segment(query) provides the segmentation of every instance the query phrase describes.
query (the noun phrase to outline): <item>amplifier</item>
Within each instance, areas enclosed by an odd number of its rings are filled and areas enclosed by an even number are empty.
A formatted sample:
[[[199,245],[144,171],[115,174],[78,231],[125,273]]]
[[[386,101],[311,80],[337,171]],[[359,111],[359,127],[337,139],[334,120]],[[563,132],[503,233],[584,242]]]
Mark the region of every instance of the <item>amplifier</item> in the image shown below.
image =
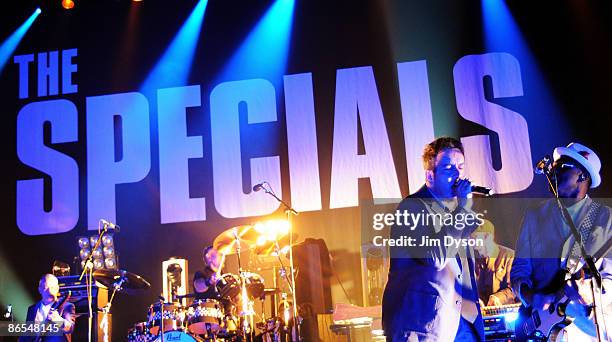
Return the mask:
[[[79,281],[79,275],[65,276],[57,277],[59,282],[60,290],[62,296],[71,291],[71,295],[70,300],[75,306],[77,316],[75,328],[72,337],[72,341],[87,341],[88,327],[88,320],[89,310],[87,298],[87,290],[85,277]],[[104,307],[108,302],[108,290],[105,286],[96,284],[95,279],[92,288],[92,297],[93,325],[94,329],[92,339],[93,342],[103,341],[104,331],[98,327],[103,317],[103,314],[100,309]],[[112,314],[109,314],[109,336],[112,336]]]
[[[521,304],[508,304],[510,305],[494,306],[486,306],[482,308],[485,336],[485,341],[514,341],[515,335],[514,323],[518,316],[518,311]]]

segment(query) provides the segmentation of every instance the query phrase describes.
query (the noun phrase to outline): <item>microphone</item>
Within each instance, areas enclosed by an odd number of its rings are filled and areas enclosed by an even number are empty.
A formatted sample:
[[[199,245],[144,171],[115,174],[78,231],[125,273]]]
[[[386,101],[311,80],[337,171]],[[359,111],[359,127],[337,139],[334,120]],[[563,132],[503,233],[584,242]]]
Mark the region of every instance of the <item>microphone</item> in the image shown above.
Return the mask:
[[[535,169],[534,168],[534,173],[540,175],[545,173],[546,172],[550,171],[551,164],[552,164],[551,160],[550,155],[546,155],[537,163]]]
[[[120,226],[108,221],[104,220],[105,219],[100,219],[100,221],[103,225],[108,227],[114,230],[118,233],[120,230]]]
[[[252,189],[255,192],[257,192],[265,188],[262,186],[266,183],[265,180],[264,182],[254,185]]]
[[[475,185],[472,185],[471,187],[471,191],[474,193],[480,194],[488,197],[494,195],[494,191],[491,189],[487,187]]]
[[[494,191],[490,188],[482,186],[472,184],[471,187],[471,192],[474,193],[482,195],[488,197],[494,194]],[[461,179],[457,178],[454,183],[453,187],[457,186],[457,185],[460,180]]]

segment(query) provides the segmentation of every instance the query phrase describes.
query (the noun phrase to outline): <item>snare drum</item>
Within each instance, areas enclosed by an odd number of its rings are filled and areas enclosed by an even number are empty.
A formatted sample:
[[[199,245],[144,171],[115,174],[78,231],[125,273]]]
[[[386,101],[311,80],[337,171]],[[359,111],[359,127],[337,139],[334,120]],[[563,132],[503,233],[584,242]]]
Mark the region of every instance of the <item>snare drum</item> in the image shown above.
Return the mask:
[[[185,313],[183,309],[180,305],[172,303],[164,303],[162,311],[160,303],[154,303],[149,307],[148,318],[150,333],[154,335],[158,335],[162,317],[163,316],[164,332],[175,330],[182,330],[184,327],[185,317]]]
[[[212,299],[196,300],[189,308],[187,312],[188,330],[194,334],[207,335],[215,334],[219,332],[224,316],[223,309],[219,301]]]
[[[127,339],[130,342],[146,342],[151,340],[152,336],[149,330],[147,322],[140,322],[135,324],[132,328],[128,330],[128,334]]]

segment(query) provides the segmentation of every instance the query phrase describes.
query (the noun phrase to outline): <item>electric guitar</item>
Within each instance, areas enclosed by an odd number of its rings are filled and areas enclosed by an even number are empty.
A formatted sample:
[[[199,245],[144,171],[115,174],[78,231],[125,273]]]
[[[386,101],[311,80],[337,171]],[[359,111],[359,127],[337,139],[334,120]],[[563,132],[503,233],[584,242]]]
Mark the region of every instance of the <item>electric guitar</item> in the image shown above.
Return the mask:
[[[537,293],[544,294],[555,295],[555,300],[544,310],[537,310],[532,307],[525,307],[523,304],[519,309],[519,315],[515,322],[515,329],[516,341],[520,342],[535,341],[557,341],[563,329],[572,324],[590,336],[597,337],[597,332],[596,327],[592,319],[590,318],[592,309],[591,305],[584,305],[578,302],[578,294],[575,289],[567,287],[566,271],[560,270],[551,284],[562,284],[556,288],[550,286]],[[612,240],[610,240],[592,256],[595,261],[606,255],[612,250]],[[572,275],[571,279],[577,280],[584,278],[584,265]]]
[[[550,304],[546,310],[537,310],[532,307],[527,307],[521,306],[517,320],[515,322],[515,331],[516,341],[520,342],[533,341],[557,341],[563,329],[573,324],[585,333],[594,337],[596,336],[596,328],[593,322],[589,317],[591,312],[591,307],[580,304],[577,300],[569,298],[565,295],[559,300],[557,300]],[[571,311],[573,315],[569,315],[568,311]]]
[[[71,296],[71,291],[68,291],[68,292],[61,300],[57,301],[51,306],[50,310],[56,310],[59,308],[61,308],[58,313],[61,317],[63,315],[63,311],[64,309],[63,305],[68,301]],[[39,335],[35,337],[35,342],[41,342],[43,337],[44,336]]]

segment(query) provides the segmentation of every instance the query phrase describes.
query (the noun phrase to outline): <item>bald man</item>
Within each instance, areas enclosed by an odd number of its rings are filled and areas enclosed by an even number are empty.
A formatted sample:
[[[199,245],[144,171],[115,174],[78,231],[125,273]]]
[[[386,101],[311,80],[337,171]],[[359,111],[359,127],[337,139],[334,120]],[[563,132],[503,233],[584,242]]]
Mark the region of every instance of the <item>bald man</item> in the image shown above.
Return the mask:
[[[26,319],[27,322],[44,323],[56,322],[61,324],[62,329],[64,333],[63,336],[24,336],[19,339],[20,342],[40,341],[49,342],[72,342],[71,335],[74,329],[75,321],[75,307],[71,302],[66,302],[61,306],[54,308],[58,304],[59,292],[59,283],[57,278],[51,274],[44,274],[39,281],[38,291],[41,296],[41,300],[28,308]]]

